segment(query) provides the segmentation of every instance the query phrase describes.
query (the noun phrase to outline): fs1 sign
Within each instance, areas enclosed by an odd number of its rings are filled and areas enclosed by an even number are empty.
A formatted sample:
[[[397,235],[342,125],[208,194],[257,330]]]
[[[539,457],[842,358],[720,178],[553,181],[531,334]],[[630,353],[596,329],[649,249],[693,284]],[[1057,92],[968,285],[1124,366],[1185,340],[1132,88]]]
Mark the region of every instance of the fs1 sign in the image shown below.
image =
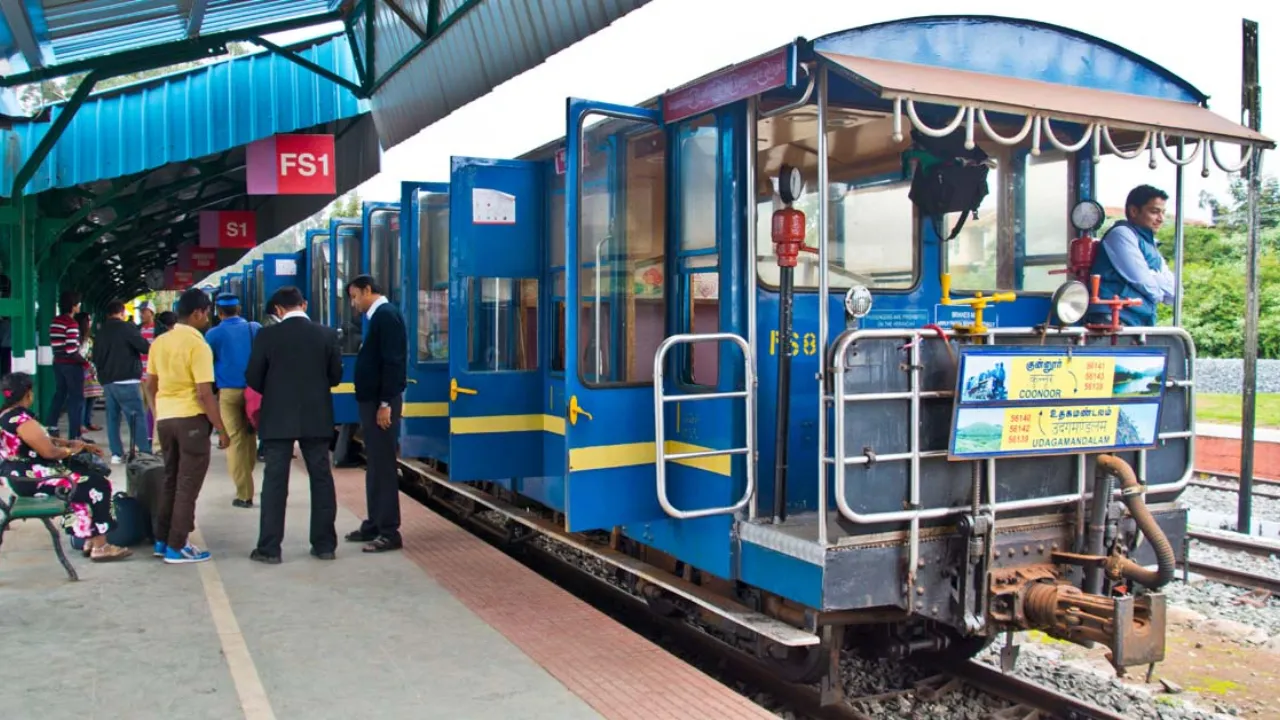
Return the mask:
[[[336,195],[335,144],[334,135],[279,135],[253,142],[247,147],[247,191],[249,195]]]
[[[257,243],[256,214],[252,211],[200,211],[199,246],[203,248],[254,248]]]

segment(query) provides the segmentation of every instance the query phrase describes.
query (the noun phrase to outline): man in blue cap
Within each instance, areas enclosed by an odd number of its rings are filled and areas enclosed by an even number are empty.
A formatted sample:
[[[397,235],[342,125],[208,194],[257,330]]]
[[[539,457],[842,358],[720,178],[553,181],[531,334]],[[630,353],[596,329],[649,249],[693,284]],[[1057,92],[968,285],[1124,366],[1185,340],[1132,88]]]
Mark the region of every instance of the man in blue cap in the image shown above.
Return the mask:
[[[240,318],[240,301],[235,295],[221,294],[216,301],[220,323],[206,332],[206,340],[213,351],[215,376],[220,412],[229,436],[228,467],[236,488],[235,507],[253,508],[254,488],[253,472],[257,459],[257,446],[256,435],[248,420],[245,399],[245,374],[253,342],[261,325]]]

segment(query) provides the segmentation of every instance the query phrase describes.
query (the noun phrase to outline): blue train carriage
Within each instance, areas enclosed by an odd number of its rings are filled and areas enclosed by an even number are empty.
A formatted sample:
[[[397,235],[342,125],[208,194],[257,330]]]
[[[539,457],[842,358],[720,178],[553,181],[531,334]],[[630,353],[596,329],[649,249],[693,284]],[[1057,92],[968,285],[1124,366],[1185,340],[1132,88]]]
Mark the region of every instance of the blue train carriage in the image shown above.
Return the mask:
[[[338,432],[334,452],[334,463],[339,466],[351,466],[359,461],[353,453],[353,441],[358,430],[359,416],[354,394],[354,375],[355,361],[362,341],[363,319],[354,312],[346,293],[346,282],[367,271],[362,218],[331,218],[327,232],[328,252],[328,280],[330,291],[326,295],[328,302],[328,325],[337,331],[342,352],[343,375],[342,382],[333,389],[334,419]]]
[[[399,231],[400,255],[404,263],[399,273],[399,303],[405,317],[409,338],[408,381],[405,393],[400,448],[403,457],[419,459],[436,467],[447,466],[449,459],[449,243],[450,197],[447,183],[403,182],[401,188]]]
[[[698,80],[635,108],[570,99],[566,139],[512,161],[454,157],[449,185],[425,191],[448,199],[448,243],[417,210],[405,238],[416,295],[405,299],[417,328],[447,327],[447,368],[431,384],[448,395],[448,461],[410,464],[423,478],[545,531],[616,566],[662,611],[702,613],[795,678],[829,677],[843,642],[856,638],[897,656],[923,651],[971,656],[1003,631],[1033,628],[1076,642],[1105,644],[1118,668],[1164,658],[1164,585],[1181,553],[1187,518],[1176,500],[1191,476],[1193,446],[1192,341],[1181,328],[1081,324],[1091,299],[1089,267],[1103,213],[1095,198],[1099,158],[1109,155],[1233,172],[1216,143],[1270,149],[1272,141],[1206,110],[1204,94],[1156,64],[1107,42],[1065,28],[996,17],[929,17],[889,22],[796,42]],[[969,156],[959,175],[986,180],[975,211],[921,212],[931,196],[911,185],[954,156]],[[431,271],[448,254],[447,313],[426,311],[442,276]]]

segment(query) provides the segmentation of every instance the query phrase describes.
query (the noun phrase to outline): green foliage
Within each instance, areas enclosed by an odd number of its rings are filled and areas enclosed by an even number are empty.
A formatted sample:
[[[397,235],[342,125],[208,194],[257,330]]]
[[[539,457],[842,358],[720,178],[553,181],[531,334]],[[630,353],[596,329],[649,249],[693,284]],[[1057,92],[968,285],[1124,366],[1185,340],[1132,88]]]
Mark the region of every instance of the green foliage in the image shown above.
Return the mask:
[[[1240,179],[1232,181],[1229,199],[1224,203],[1209,196],[1202,197],[1201,204],[1213,210],[1216,223],[1213,227],[1185,227],[1184,232],[1183,309],[1182,324],[1195,340],[1198,355],[1202,357],[1237,358],[1243,356],[1245,305],[1245,258],[1247,250],[1247,189]],[[1280,181],[1271,176],[1265,179],[1259,201],[1261,219],[1259,237],[1259,358],[1280,358]],[[1174,259],[1173,228],[1171,222],[1158,233],[1161,252],[1172,267]],[[1170,324],[1172,315],[1171,308],[1160,306],[1159,323]]]

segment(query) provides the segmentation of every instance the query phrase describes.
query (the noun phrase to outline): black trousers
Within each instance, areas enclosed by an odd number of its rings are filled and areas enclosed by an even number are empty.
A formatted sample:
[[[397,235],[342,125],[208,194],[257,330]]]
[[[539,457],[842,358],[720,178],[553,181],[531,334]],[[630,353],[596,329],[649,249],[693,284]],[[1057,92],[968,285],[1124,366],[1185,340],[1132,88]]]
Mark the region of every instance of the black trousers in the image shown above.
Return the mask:
[[[285,530],[287,495],[294,440],[262,440],[265,464],[261,494],[260,529],[257,549],[265,555],[280,556]],[[310,479],[310,545],[317,552],[334,552],[337,544],[336,523],[337,505],[335,487],[330,465],[328,438],[305,438],[297,440]]]
[[[366,494],[368,518],[362,522],[360,530],[362,534],[383,536],[393,540],[399,540],[400,515],[397,460],[397,445],[401,420],[402,402],[398,397],[391,405],[391,426],[385,430],[378,426],[376,420],[379,402],[362,402],[358,403],[362,438],[366,461]]]
[[[68,416],[68,440],[80,439],[83,417],[84,399],[84,369],[82,365],[70,363],[54,363],[55,391],[46,424],[56,428],[64,409]]]

